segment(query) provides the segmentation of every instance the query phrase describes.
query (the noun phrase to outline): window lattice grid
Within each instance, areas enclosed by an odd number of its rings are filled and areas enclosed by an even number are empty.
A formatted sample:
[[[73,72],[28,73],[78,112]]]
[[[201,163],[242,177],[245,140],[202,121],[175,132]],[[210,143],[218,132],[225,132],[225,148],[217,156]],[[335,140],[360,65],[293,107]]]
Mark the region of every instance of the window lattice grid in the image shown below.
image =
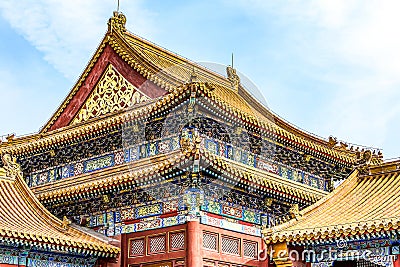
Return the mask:
[[[221,246],[222,252],[227,253],[238,255],[240,255],[240,240],[229,237],[222,236],[221,242]]]
[[[218,235],[214,233],[204,232],[203,233],[203,246],[204,248],[217,251],[218,249]]]
[[[131,247],[130,245],[131,250],[130,251],[132,256],[144,255],[145,253],[145,243],[144,239],[134,239],[136,240],[131,240]]]
[[[381,266],[370,261],[361,259],[362,260],[358,260],[356,263],[356,266],[359,267],[377,267]]]
[[[258,252],[258,244],[255,242],[248,241],[244,241],[243,244],[243,255],[246,257],[253,258],[253,259],[257,258]]]
[[[170,236],[170,249],[173,250],[180,250],[185,248],[185,234],[184,232],[180,232],[178,233],[171,233]]]
[[[154,253],[165,252],[166,250],[166,239],[165,235],[163,235],[159,236],[149,237],[149,253]]]

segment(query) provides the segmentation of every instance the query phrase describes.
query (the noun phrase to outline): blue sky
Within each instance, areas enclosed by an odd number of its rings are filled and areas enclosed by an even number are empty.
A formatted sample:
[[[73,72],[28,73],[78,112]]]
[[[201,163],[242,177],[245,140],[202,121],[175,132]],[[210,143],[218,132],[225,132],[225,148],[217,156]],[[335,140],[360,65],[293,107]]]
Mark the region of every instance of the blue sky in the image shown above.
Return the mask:
[[[394,0],[373,1],[343,0],[292,0],[280,1],[264,0],[232,1],[223,0],[209,1],[143,1],[121,0],[121,10],[127,17],[127,29],[193,61],[230,64],[231,52],[235,53],[235,67],[253,81],[262,93],[270,109],[295,125],[325,138],[331,135],[351,143],[382,148],[386,159],[400,156],[400,143],[397,137],[399,131],[400,111],[400,18],[398,14],[400,3]],[[108,0],[56,1],[52,0],[22,1],[1,0],[0,5],[0,135],[11,133],[22,135],[35,132],[48,120],[75,82],[102,38],[107,28],[106,23],[116,6],[116,1]]]

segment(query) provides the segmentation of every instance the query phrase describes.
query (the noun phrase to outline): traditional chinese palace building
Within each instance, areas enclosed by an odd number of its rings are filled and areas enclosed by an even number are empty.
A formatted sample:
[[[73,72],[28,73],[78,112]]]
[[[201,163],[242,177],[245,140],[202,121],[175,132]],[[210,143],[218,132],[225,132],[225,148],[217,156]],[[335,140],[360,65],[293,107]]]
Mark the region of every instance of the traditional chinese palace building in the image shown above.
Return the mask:
[[[262,237],[262,229],[273,227],[299,215],[299,211],[322,199],[333,190],[333,182],[350,177],[341,187],[360,180],[374,183],[381,178],[366,177],[358,178],[354,171],[357,166],[368,164],[377,165],[382,163],[382,155],[378,152],[352,147],[333,138],[325,140],[298,129],[271,112],[248,92],[231,66],[227,66],[227,77],[223,76],[162,48],[127,31],[125,27],[126,18],[122,13],[114,12],[108,23],[108,30],[91,60],[73,88],[54,114],[38,134],[21,137],[10,136],[0,146],[0,153],[14,156],[21,169],[21,176],[40,202],[29,207],[34,210],[46,208],[54,215],[118,241],[120,252],[115,265],[132,267],[271,266],[276,265],[261,252],[268,248]],[[52,224],[44,227],[44,240],[50,240]],[[10,209],[10,216],[17,216],[20,210]],[[0,267],[4,262],[4,252],[0,249]],[[48,223],[61,224],[55,218]],[[78,246],[80,252],[87,248]]]

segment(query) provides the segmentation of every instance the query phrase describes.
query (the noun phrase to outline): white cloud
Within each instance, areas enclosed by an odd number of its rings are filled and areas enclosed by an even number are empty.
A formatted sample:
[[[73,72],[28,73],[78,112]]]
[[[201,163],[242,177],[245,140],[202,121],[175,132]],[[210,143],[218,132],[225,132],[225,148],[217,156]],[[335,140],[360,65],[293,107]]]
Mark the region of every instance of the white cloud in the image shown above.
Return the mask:
[[[397,13],[400,6],[399,1],[358,1],[354,2],[350,13],[345,9],[331,17],[330,9],[322,5],[321,16],[316,18],[316,23],[320,23],[325,26],[315,36],[317,42],[321,47],[321,51],[329,51],[333,54],[328,58],[333,62],[324,64],[332,65],[341,65],[344,69],[338,69],[326,76],[336,88],[336,96],[332,101],[325,112],[331,120],[326,121],[324,128],[333,128],[332,133],[345,137],[349,137],[356,142],[384,147],[390,155],[399,154],[388,147],[389,143],[394,144],[397,140],[387,140],[387,136],[393,125],[400,116],[398,100],[400,96],[400,52],[398,48],[400,44],[400,18]],[[335,25],[335,16],[343,23]],[[343,4],[341,0],[333,2]]]
[[[291,51],[284,51],[301,58],[299,69],[309,67],[308,71],[303,71],[306,79],[312,79],[325,85],[329,85],[325,90],[330,92],[333,97],[318,110],[320,117],[317,127],[320,133],[336,135],[340,138],[358,143],[383,147],[391,156],[400,154],[400,145],[394,140],[387,140],[388,133],[393,130],[393,125],[400,121],[400,110],[398,102],[400,98],[400,26],[400,17],[397,13],[400,9],[400,2],[393,0],[376,1],[348,0],[304,0],[276,1],[251,0],[242,2],[240,6],[254,15],[266,17],[266,23],[271,23],[271,17],[283,27],[292,42]],[[321,96],[327,92],[320,92]]]
[[[107,22],[116,6],[116,1],[102,0],[70,0],[66,1],[44,0],[33,1],[25,0],[20,1],[2,0],[0,4],[0,14],[10,25],[13,29],[21,35],[35,48],[40,51],[44,59],[57,70],[54,71],[36,57],[25,50],[21,53],[32,57],[36,62],[26,61],[19,55],[15,55],[17,65],[21,62],[25,65],[19,66],[9,64],[5,61],[0,64],[0,108],[1,114],[8,114],[0,118],[0,135],[14,132],[18,134],[36,131],[50,116],[72,84],[79,76],[107,30]],[[121,10],[128,16],[127,27],[142,35],[147,36],[153,32],[152,17],[155,15],[142,8],[142,1],[129,1],[129,5],[122,5]],[[70,83],[64,81],[58,75],[57,71],[68,78]],[[16,49],[13,53],[19,53]]]
[[[112,15],[112,11],[116,8],[116,1],[100,0],[88,0],[84,1],[78,0],[61,1],[49,0],[31,1],[27,0],[18,1],[4,0],[0,2],[0,11],[5,20],[36,48],[43,53],[45,59],[59,71],[71,80],[75,80],[83,69],[107,29],[107,19]],[[132,25],[131,29],[134,29],[137,34],[148,35],[152,30],[151,20],[152,14],[143,8],[140,1],[129,1],[129,5],[123,6],[122,11],[127,14],[132,21],[128,21],[128,25]]]

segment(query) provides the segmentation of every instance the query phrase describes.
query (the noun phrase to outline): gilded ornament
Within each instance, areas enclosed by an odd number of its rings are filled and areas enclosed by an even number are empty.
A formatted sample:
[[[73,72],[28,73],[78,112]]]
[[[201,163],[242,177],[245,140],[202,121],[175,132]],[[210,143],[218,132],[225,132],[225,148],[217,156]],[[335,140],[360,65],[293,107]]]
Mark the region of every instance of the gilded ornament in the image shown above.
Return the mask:
[[[113,12],[113,17],[110,18],[108,22],[109,31],[111,32],[114,30],[119,31],[117,32],[124,33],[126,30],[125,26],[126,24],[126,17],[123,13],[116,11]]]
[[[240,79],[236,72],[236,71],[237,70],[230,66],[229,66],[226,68],[228,79],[231,83],[232,87],[235,92],[237,92],[239,87],[240,81]]]
[[[137,208],[137,215],[138,217],[142,217],[152,215],[161,213],[162,211],[159,204],[155,204],[155,205],[142,206],[142,207]]]
[[[11,134],[6,137],[7,142],[11,143],[11,141],[12,143],[15,137],[15,134]]]
[[[200,148],[201,138],[197,130],[195,130],[183,129],[180,141],[181,150],[183,154],[190,156],[191,155],[195,155],[195,159],[198,159],[200,152]]]
[[[236,126],[235,133],[239,135],[243,132],[244,129],[242,127],[238,126],[237,128]]]
[[[65,216],[64,215],[62,222],[62,228],[65,230],[67,230],[71,223],[71,221]]]
[[[289,212],[291,218],[296,218],[294,219],[298,220],[300,216],[299,208],[299,205],[298,204],[294,204],[290,207]]]
[[[79,123],[95,117],[98,117],[110,113],[126,109],[136,104],[149,100],[150,98],[140,92],[119,73],[114,69],[112,65],[109,65],[102,78],[86,101],[85,103],[74,119],[73,124]]]
[[[108,195],[103,195],[103,199],[104,203],[109,203],[110,201],[110,199]]]
[[[274,233],[274,232],[273,228],[266,228],[262,230],[262,233],[265,240],[267,240],[271,238]]]
[[[340,142],[340,149],[345,150],[347,150],[348,146],[349,145],[343,142]]]
[[[327,146],[330,148],[332,148],[338,144],[337,138],[330,136],[328,141]]]
[[[273,199],[271,198],[267,198],[264,200],[264,204],[269,207],[272,205],[273,201]]]
[[[22,177],[22,173],[20,165],[16,162],[16,158],[8,154],[5,154],[2,156],[3,168],[0,168],[0,176],[3,176],[11,178],[15,178],[19,175],[21,177]]]

